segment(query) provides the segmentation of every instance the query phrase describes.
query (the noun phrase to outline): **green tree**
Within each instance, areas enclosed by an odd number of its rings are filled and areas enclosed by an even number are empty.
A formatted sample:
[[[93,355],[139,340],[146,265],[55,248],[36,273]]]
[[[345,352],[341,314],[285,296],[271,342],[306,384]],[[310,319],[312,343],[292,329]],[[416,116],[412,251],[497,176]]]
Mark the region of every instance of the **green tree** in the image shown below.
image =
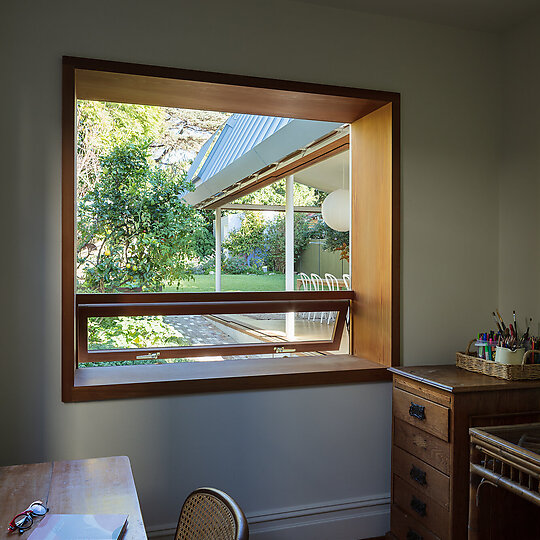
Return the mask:
[[[79,201],[78,223],[79,235],[78,263],[85,288],[102,292],[107,292],[125,288],[157,291],[165,283],[185,279],[191,275],[189,260],[197,256],[200,237],[205,235],[203,218],[198,211],[183,202],[181,195],[191,188],[184,175],[178,176],[151,163],[147,144],[127,144],[117,147],[100,159],[99,180]]]
[[[260,212],[247,212],[243,220],[240,228],[230,233],[227,239],[223,244],[224,248],[228,249],[233,256],[241,257],[247,261],[249,255],[253,253],[259,253],[264,250],[265,242],[265,236],[266,224]]]
[[[334,230],[327,225],[321,218],[313,232],[312,237],[323,240],[323,249],[327,251],[339,251],[341,255],[339,259],[349,260],[349,232],[347,231],[343,232]]]
[[[283,214],[277,217],[268,225],[265,236],[265,259],[270,269],[276,272],[283,273],[285,270],[285,220]],[[301,255],[307,246],[314,233],[313,220],[309,215],[303,214],[294,214],[294,264],[298,262]]]
[[[77,100],[77,189],[79,198],[83,196],[93,188],[99,174],[100,166],[100,159],[109,153],[115,147],[127,144],[141,144],[147,141],[154,141],[164,137],[165,127],[165,116],[164,109],[160,107],[131,104]]]
[[[214,218],[215,214],[214,211],[201,209],[195,209],[197,224],[193,232],[192,242],[196,256],[201,260],[214,256],[215,252],[215,240],[213,232]]]
[[[282,179],[262,188],[239,199],[237,203],[250,204],[279,205],[285,205],[286,197],[286,180]],[[327,193],[294,181],[293,188],[293,193],[294,204],[298,206],[320,206]]]

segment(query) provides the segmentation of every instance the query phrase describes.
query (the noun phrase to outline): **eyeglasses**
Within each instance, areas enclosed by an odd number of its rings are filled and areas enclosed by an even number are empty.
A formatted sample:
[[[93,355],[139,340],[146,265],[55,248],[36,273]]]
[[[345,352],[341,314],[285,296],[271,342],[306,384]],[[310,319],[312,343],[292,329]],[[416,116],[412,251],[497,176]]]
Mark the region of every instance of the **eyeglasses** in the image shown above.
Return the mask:
[[[17,530],[21,534],[32,526],[33,522],[33,518],[45,515],[49,510],[42,501],[38,500],[33,502],[32,502],[26,510],[18,514],[13,518],[8,526],[8,532]]]

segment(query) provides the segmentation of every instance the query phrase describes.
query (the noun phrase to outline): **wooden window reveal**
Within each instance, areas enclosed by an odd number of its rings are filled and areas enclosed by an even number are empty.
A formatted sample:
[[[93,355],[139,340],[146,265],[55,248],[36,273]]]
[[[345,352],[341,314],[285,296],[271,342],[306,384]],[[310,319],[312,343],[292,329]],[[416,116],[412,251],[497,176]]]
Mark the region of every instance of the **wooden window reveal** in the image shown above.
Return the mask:
[[[204,391],[377,380],[387,376],[382,366],[399,365],[400,332],[400,97],[398,93],[196,71],[80,58],[63,57],[62,144],[62,398],[64,402]],[[218,380],[210,375],[208,381],[182,380],[181,369],[174,369],[176,378],[145,383],[149,366],[129,366],[125,368],[92,368],[77,370],[78,361],[93,354],[85,349],[84,319],[101,308],[111,313],[151,309],[140,304],[154,304],[156,314],[172,309],[195,309],[194,303],[205,304],[197,292],[180,298],[172,293],[91,295],[77,294],[75,289],[76,99],[94,100],[235,112],[348,123],[352,125],[350,150],[352,160],[351,275],[354,294],[342,292],[324,302],[351,301],[351,354],[362,358],[344,361],[317,367],[311,375],[313,363],[294,374],[285,369],[279,373],[269,366],[266,372],[250,378],[237,377]],[[220,293],[219,299],[213,301],[229,304],[226,310],[239,309],[242,302],[269,302],[262,293]],[[272,300],[293,304],[314,299],[307,293],[281,293],[272,293]],[[120,381],[118,370],[130,371],[130,377],[139,381],[135,386]],[[104,382],[107,369],[114,382]],[[369,231],[385,231],[376,238]],[[345,321],[338,308],[340,325]],[[305,294],[301,298],[286,295]],[[181,307],[182,301],[192,304]],[[361,209],[375,209],[367,213]]]

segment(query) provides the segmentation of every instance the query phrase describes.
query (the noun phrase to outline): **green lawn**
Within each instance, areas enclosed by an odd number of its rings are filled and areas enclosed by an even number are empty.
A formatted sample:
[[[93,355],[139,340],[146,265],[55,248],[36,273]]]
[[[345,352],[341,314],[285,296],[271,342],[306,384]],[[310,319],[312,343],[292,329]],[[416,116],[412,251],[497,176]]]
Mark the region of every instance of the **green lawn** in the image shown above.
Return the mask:
[[[260,275],[226,275],[224,274],[221,281],[222,285],[222,291],[283,291],[285,288],[285,278],[284,274],[276,274],[272,275],[268,274]],[[180,282],[180,288],[177,290],[175,285],[164,287],[164,292],[213,292],[215,289],[215,275],[194,275],[194,280],[185,280]]]

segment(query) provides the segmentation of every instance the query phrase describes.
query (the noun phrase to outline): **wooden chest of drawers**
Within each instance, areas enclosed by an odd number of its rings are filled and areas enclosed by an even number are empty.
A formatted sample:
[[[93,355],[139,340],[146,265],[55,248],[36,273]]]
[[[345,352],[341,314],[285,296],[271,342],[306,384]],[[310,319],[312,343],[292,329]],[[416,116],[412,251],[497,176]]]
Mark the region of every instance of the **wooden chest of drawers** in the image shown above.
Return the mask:
[[[505,381],[461,370],[453,366],[390,368],[394,375],[393,394],[392,498],[391,531],[387,537],[402,540],[460,540],[467,539],[469,463],[468,427],[540,421],[540,381],[516,382]]]

